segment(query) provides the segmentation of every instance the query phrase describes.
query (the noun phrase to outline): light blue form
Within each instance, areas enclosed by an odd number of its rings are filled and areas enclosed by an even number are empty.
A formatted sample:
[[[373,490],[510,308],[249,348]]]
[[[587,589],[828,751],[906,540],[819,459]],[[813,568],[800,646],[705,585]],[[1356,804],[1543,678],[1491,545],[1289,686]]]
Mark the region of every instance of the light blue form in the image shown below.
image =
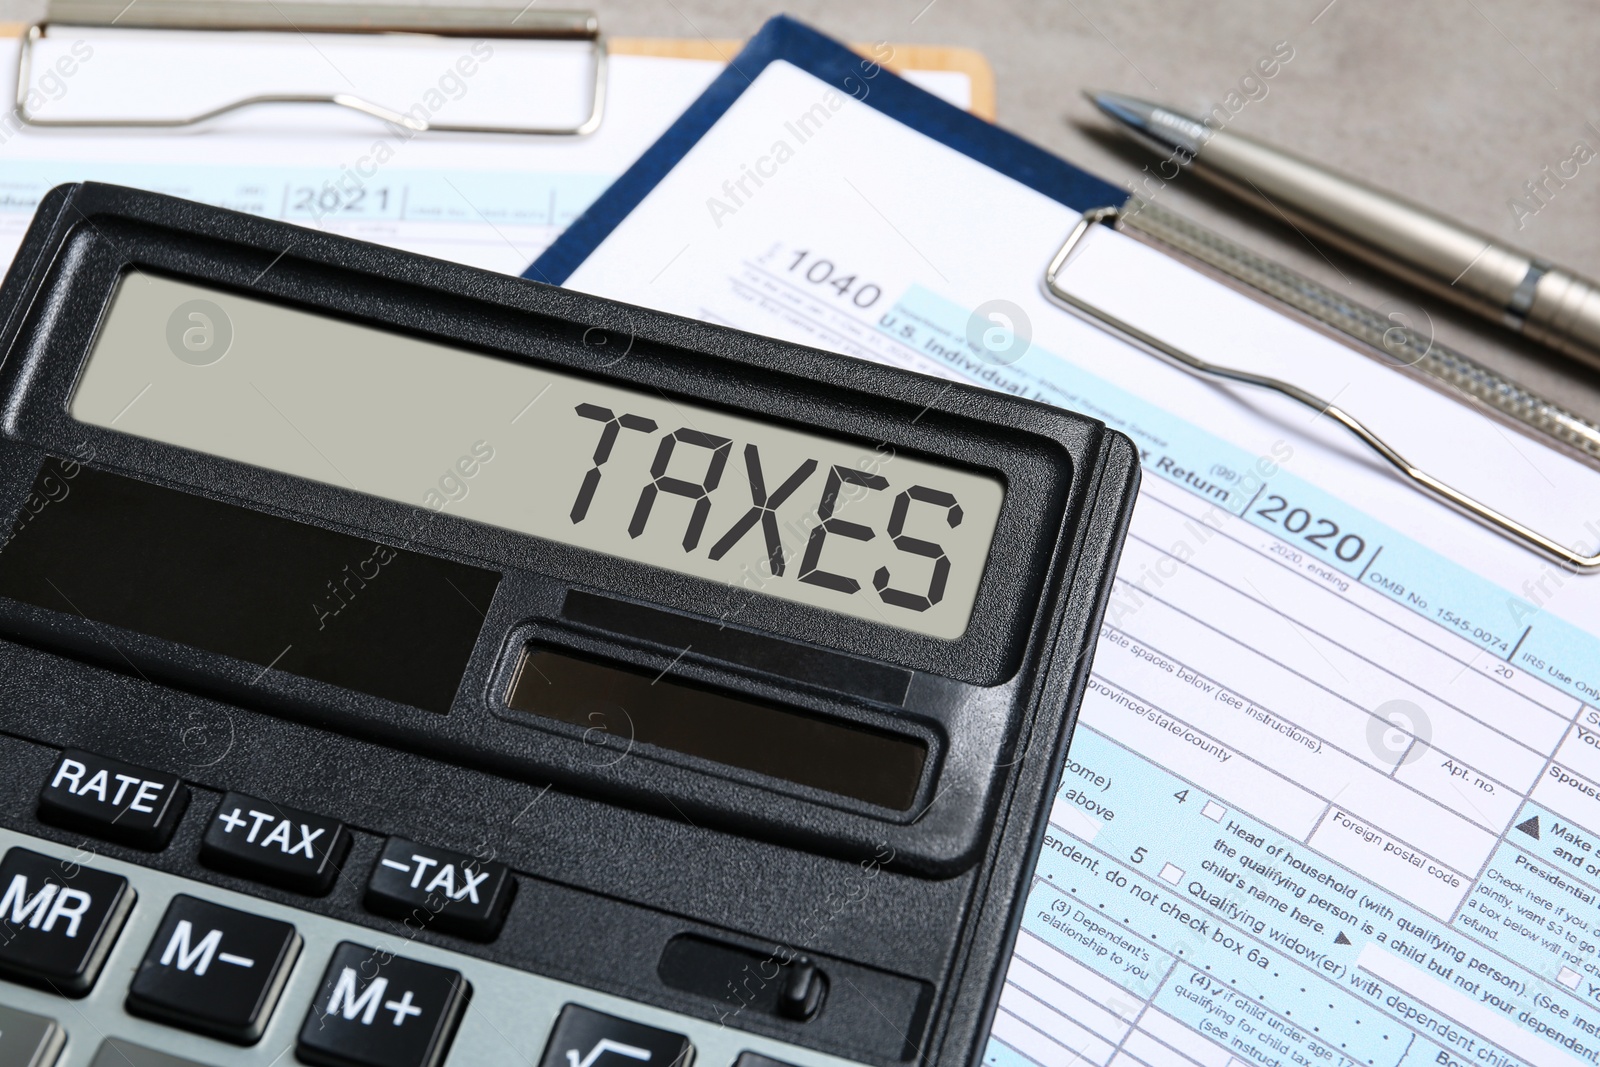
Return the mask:
[[[1204,814],[1210,796],[1086,725],[1080,725],[1072,746],[1072,766],[1057,795],[1092,792],[1103,822],[1091,842],[1052,827],[1028,900],[1021,932],[1187,1025],[1247,1063],[1493,1063],[1490,1041],[1431,1011],[1356,967],[1363,949],[1373,945],[1553,1044],[1586,1057],[1599,1049],[1600,997],[1584,996],[1590,978],[1600,989],[1599,911],[1580,894],[1600,894],[1600,855],[1569,879],[1585,888],[1563,895],[1577,923],[1534,902],[1562,891],[1528,870],[1529,856],[1546,868],[1573,871],[1571,862],[1556,863],[1550,813],[1527,803],[1517,821],[1539,814],[1546,831],[1539,841],[1512,829],[1451,922],[1442,922],[1241,812],[1220,803]],[[1600,642],[1409,539],[1315,486],[1050,353],[1034,348],[1010,366],[987,362],[965,335],[971,312],[925,288],[914,287],[878,319],[878,330],[980,385],[1082,411],[1127,432],[1139,446],[1145,475],[1164,479],[1294,545],[1298,550],[1581,700],[1595,699],[1600,678]],[[1031,1059],[993,1038],[984,1057],[992,1067],[1033,1067]],[[1505,925],[1519,906],[1539,909],[1544,923],[1511,919],[1529,935]],[[1569,963],[1584,976],[1576,989],[1559,979]],[[1540,1020],[1561,1020],[1559,1037]]]

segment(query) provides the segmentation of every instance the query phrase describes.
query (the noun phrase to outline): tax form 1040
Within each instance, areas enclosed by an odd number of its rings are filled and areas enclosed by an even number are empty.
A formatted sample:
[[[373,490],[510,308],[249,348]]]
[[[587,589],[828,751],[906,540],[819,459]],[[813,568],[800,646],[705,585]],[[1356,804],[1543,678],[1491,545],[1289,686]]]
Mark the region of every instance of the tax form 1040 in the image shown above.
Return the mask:
[[[1077,408],[1129,433],[1140,447],[1146,476],[985,1060],[996,1067],[1065,1067],[1069,1064],[1555,1064],[1596,1060],[1600,1029],[1600,579],[1570,574],[1457,515],[1391,476],[1327,420],[1271,396],[1235,393],[1182,374],[1053,307],[1040,292],[1042,272],[1079,212],[925,131],[932,123],[902,120],[884,84],[824,76],[780,58],[739,64],[751,80],[652,185],[619,208],[605,199],[534,267],[573,288]],[[1540,524],[1570,545],[1600,539],[1600,477],[1591,469],[1116,232],[1104,231],[1073,261],[1063,281],[1120,317],[1208,359],[1296,380],[1356,412],[1406,453],[1492,505]]]

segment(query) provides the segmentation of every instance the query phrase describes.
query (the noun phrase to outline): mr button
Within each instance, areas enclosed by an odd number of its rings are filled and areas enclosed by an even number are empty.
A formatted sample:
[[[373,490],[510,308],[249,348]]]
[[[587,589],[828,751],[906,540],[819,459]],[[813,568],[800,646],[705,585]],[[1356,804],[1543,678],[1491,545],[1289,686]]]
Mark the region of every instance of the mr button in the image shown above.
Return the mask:
[[[39,796],[39,813],[42,820],[148,850],[166,846],[187,804],[188,792],[178,777],[85,752],[70,749],[64,752]]]
[[[235,793],[227,793],[203,835],[200,859],[206,866],[311,895],[324,895],[332,887],[350,844],[350,836],[342,822]]]
[[[459,972],[392,955],[379,949],[344,941],[336,949],[298,1037],[295,1054],[303,1062],[321,1067],[435,1067],[443,1063],[470,994],[470,986]]]
[[[364,903],[369,910],[403,919],[421,929],[430,928],[483,941],[492,940],[499,932],[516,885],[505,865],[392,837],[387,843],[371,875]]]
[[[20,848],[11,848],[0,865],[0,949],[0,976],[31,984],[48,986],[68,996],[84,996],[92,987],[132,905],[135,896],[126,879]]]
[[[131,984],[125,1005],[131,1013],[241,1044],[251,1044],[260,1039],[301,945],[294,926],[180,894],[173,898]]]

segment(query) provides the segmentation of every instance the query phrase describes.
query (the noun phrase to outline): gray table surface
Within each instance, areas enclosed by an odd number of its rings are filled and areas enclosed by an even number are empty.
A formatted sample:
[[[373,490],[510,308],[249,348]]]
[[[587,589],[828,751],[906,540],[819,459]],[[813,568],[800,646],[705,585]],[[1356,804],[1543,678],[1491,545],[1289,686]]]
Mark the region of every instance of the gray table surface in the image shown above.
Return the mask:
[[[1578,141],[1600,151],[1600,8],[1591,0],[1292,0],[1229,0],[1210,4],[1156,0],[981,0],[904,0],[869,5],[858,0],[793,0],[781,7],[721,0],[595,0],[605,29],[616,36],[745,37],[782,9],[831,34],[848,40],[967,45],[983,51],[995,69],[998,122],[1119,185],[1135,181],[1152,158],[1113,135],[1078,91],[1091,86],[1121,90],[1203,113],[1219,102],[1280,42],[1288,42],[1294,56],[1232,120],[1229,128],[1257,135],[1410,197],[1592,277],[1600,277],[1600,158],[1594,158],[1533,214],[1519,220],[1510,205],[1527,183],[1570,157]],[[1383,275],[1188,178],[1163,189],[1160,202],[1371,306],[1393,300],[1418,308],[1439,339],[1600,422],[1600,373],[1576,366]],[[0,0],[0,21],[36,17],[43,0]]]

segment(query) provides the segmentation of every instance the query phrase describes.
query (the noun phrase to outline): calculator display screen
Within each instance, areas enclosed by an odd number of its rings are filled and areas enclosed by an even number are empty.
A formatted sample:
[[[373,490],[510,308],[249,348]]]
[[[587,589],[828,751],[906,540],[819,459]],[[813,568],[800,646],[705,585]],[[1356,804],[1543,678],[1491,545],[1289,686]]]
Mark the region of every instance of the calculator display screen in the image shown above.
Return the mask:
[[[777,424],[756,411],[741,413],[502,358],[136,271],[122,279],[70,404],[71,415],[83,422],[943,639],[958,639],[967,628],[1005,493],[996,477],[896,453],[893,449]]]

